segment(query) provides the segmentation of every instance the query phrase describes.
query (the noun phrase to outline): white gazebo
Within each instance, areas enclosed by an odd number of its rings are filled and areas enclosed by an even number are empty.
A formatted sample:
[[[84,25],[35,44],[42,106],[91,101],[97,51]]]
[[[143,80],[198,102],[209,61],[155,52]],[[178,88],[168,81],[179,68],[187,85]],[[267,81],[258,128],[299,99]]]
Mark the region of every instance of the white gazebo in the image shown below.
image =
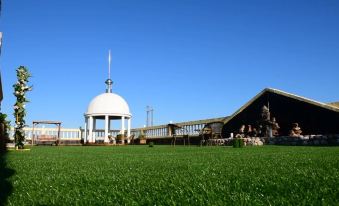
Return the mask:
[[[120,134],[125,135],[125,122],[127,119],[127,142],[129,143],[130,139],[131,121],[132,116],[129,110],[129,107],[126,101],[120,96],[112,92],[112,86],[113,82],[110,78],[110,54],[109,56],[109,76],[105,83],[107,84],[106,94],[105,92],[97,96],[91,101],[85,114],[85,128],[84,143],[96,143],[96,121],[101,119],[105,121],[104,136],[104,143],[109,143],[109,132],[111,129],[111,120],[121,120]]]

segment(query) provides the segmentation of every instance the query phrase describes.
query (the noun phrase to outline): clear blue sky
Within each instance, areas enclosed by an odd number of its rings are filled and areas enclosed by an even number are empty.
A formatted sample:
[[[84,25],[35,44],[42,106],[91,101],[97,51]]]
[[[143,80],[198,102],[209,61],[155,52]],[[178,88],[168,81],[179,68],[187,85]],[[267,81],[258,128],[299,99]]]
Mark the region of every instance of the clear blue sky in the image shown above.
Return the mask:
[[[199,0],[144,0],[56,0],[3,0],[2,15],[0,19],[0,31],[3,31],[3,46],[0,61],[4,94],[2,112],[9,114],[12,118],[14,99],[12,85],[16,82],[15,69],[21,65],[27,66],[32,73],[31,84],[35,87],[28,96],[31,101],[27,106],[28,111],[27,122],[30,126],[33,120],[61,120],[64,127],[76,127],[83,126],[84,119],[83,115],[91,99],[105,91],[105,81],[107,77],[107,63],[108,49],[112,50],[112,78],[114,82],[113,91],[126,99],[133,115],[132,127],[140,127],[145,124],[146,114],[146,104],[154,107],[154,124],[167,124],[170,120],[176,122],[226,116],[230,115],[265,87],[272,87],[323,102],[339,101],[339,0],[261,0],[255,1]]]

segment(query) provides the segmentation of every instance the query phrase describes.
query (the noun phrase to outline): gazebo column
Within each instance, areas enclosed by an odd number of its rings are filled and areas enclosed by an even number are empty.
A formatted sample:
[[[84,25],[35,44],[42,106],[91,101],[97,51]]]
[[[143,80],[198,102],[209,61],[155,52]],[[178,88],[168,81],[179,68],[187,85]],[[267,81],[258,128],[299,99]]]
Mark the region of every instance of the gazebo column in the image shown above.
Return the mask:
[[[128,139],[127,140],[129,145],[130,141],[131,131],[130,132],[131,128],[131,118],[128,119],[127,132],[127,137]]]
[[[88,143],[87,142],[87,136],[88,122],[88,117],[85,116],[85,120],[84,133],[84,144]]]
[[[88,139],[89,143],[92,143],[93,141],[93,118],[91,115],[89,118],[89,134]]]
[[[123,115],[121,118],[121,128],[120,135],[121,133],[124,137],[125,125],[125,118]],[[122,141],[122,144],[124,144],[124,141]]]
[[[109,136],[109,116],[107,115],[105,115],[105,132],[104,143],[108,143],[109,141],[108,134]]]
[[[112,128],[111,130],[112,123],[111,125],[111,121],[109,118],[108,123],[108,131],[111,136],[113,142],[111,143],[116,144],[116,138],[113,134],[115,133],[111,132]]]
[[[125,118],[123,115],[121,118],[121,127],[120,134],[124,134],[125,128]]]
[[[92,138],[92,142],[95,143],[96,139],[96,131],[95,133],[96,129],[96,119],[94,116],[92,122],[93,120],[93,127]]]
[[[111,122],[109,117],[108,119],[108,131],[110,134],[111,126]]]

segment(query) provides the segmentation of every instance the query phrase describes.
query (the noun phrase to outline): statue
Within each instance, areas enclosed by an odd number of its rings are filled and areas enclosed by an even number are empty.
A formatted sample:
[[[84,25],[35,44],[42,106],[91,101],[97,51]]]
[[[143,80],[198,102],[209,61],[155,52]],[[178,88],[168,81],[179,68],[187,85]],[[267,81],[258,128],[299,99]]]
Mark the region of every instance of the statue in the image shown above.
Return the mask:
[[[279,135],[278,131],[280,128],[280,127],[275,118],[274,116],[272,119],[272,132],[273,136],[278,136]]]
[[[261,118],[259,121],[258,130],[259,128],[259,135],[263,137],[269,137],[278,136],[278,131],[280,128],[280,127],[275,118],[276,117],[271,117],[271,115],[268,107],[264,105],[261,110],[261,115],[260,113]]]
[[[111,134],[108,135],[109,143],[113,144],[113,138]]]
[[[239,130],[239,134],[244,134],[245,130],[245,125],[242,125]]]
[[[258,133],[257,129],[254,127],[252,130],[252,137],[257,137]]]
[[[270,112],[267,106],[265,105],[264,105],[261,110],[261,115],[260,113],[261,118],[259,123],[259,127],[260,131],[259,130],[260,136],[266,137],[270,136],[271,124],[270,116]]]
[[[267,108],[265,104],[262,108],[261,116],[262,120],[267,121],[271,120],[270,119],[270,112],[268,108],[268,106]]]
[[[252,137],[256,136],[256,132],[257,134],[256,129],[257,128],[252,127],[252,125],[247,125],[246,136],[248,137]]]
[[[250,134],[252,133],[252,125],[248,125],[247,128],[247,133]]]
[[[298,123],[294,123],[291,125],[293,126],[291,131],[290,129],[290,134],[288,135],[295,137],[300,137],[302,132],[301,128],[299,127]]]
[[[241,125],[241,127],[239,129],[238,134],[236,134],[235,138],[243,138],[245,133],[245,125]]]

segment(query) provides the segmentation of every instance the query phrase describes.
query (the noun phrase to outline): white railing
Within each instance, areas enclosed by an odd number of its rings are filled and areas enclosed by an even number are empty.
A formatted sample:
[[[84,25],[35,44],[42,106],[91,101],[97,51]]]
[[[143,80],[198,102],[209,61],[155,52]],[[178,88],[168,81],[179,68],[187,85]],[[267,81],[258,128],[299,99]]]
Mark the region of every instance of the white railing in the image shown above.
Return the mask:
[[[26,127],[24,129],[26,140],[32,140],[33,134],[35,138],[36,137],[40,135],[57,136],[58,134],[58,129],[56,128],[34,128],[34,135],[33,132],[33,128],[31,127]],[[73,129],[65,128],[61,128],[60,131],[60,139],[63,140],[80,140],[81,138],[81,130],[79,129]],[[14,128],[11,128],[9,135],[9,137],[12,141],[14,138]]]
[[[180,136],[181,135],[198,136],[200,132],[205,126],[206,124],[214,122],[222,122],[226,119],[223,117],[224,118],[219,118],[209,119],[194,121],[175,123],[172,124],[178,126],[175,130],[175,134]],[[131,133],[138,137],[141,132],[141,130],[146,137],[147,138],[163,138],[170,137],[173,135],[173,131],[171,131],[170,125],[161,125],[157,126],[133,129],[132,128]]]
[[[219,121],[223,121],[225,118],[216,118],[214,119],[210,119],[194,121],[177,123],[172,123],[180,127],[175,129],[175,135],[186,135],[195,136],[199,135],[199,131],[201,131],[207,123]],[[167,137],[172,136],[173,132],[168,125],[159,125],[157,126],[131,129],[131,134],[136,138],[142,133],[148,138],[163,138]],[[84,129],[78,128],[60,128],[60,140],[81,140],[84,136]],[[58,128],[38,128],[34,127],[34,137],[41,135],[57,136]],[[33,127],[26,127],[24,129],[26,140],[32,140],[33,134]],[[102,138],[103,141],[104,137],[104,129],[99,129],[94,131],[95,133],[95,137],[98,139]],[[109,132],[113,137],[117,136],[120,132],[120,130],[110,130]],[[14,141],[14,128],[11,128],[10,133],[10,139]]]

